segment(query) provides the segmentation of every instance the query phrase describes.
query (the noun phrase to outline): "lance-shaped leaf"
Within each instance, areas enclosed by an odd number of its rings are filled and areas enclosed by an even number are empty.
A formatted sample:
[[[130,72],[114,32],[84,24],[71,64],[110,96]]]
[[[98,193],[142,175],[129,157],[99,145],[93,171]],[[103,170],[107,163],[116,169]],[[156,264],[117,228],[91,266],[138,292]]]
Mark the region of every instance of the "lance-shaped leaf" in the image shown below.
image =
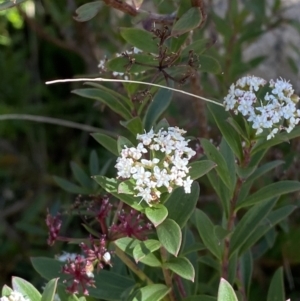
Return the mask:
[[[180,257],[176,258],[173,258],[163,264],[163,267],[169,269],[178,275],[183,278],[191,281],[194,282],[195,275],[195,271],[193,266],[189,260],[185,257]]]
[[[202,14],[200,8],[196,7],[192,7],[185,13],[184,13],[174,25],[172,29],[171,35],[181,35],[192,30],[196,28],[201,24],[202,18]]]
[[[140,261],[148,255],[159,249],[161,247],[161,243],[158,241],[153,239],[149,239],[145,241],[143,241],[141,242],[136,245],[133,250],[133,256],[136,262],[138,262]]]
[[[200,160],[202,161],[197,161],[193,162],[188,165],[190,169],[189,170],[189,175],[193,181],[203,176],[209,172],[209,171],[215,167],[216,167],[216,163],[212,162],[214,161],[206,160]]]
[[[99,11],[103,5],[102,1],[96,1],[94,2],[90,2],[83,5],[76,9],[75,13],[76,11],[77,16],[73,16],[76,21],[83,22],[87,21],[91,19],[96,16]]]
[[[126,128],[135,136],[138,134],[139,134],[143,133],[144,129],[142,122],[140,118],[141,117],[135,117],[127,121],[120,121],[120,124]]]
[[[113,154],[117,156],[119,155],[116,138],[115,139],[105,134],[99,133],[95,133],[90,135],[105,148]]]
[[[201,238],[204,244],[212,254],[214,254],[219,260],[221,257],[221,249],[220,242],[216,236],[215,233],[213,224],[207,215],[202,211],[198,209],[196,209],[194,219],[196,227]]]
[[[283,278],[283,271],[282,267],[277,270],[272,278],[270,286],[268,292],[267,301],[285,301],[285,294]]]
[[[62,178],[55,176],[53,176],[54,181],[58,184],[57,185],[66,191],[71,192],[69,193],[80,194],[89,194],[90,192],[90,190],[86,188],[78,186],[79,185],[74,184],[71,182]]]
[[[155,38],[155,37],[151,32],[136,28],[121,28],[120,31],[121,35],[126,41],[127,42],[133,46],[143,51],[153,53],[158,53],[158,42]]]
[[[12,286],[13,290],[18,292],[22,294],[23,296],[27,296],[31,301],[40,301],[41,299],[41,295],[38,291],[32,284],[25,280],[21,278],[17,277],[12,277]]]
[[[182,50],[181,55],[184,57],[188,57],[191,50],[193,53],[199,55],[203,53],[207,48],[208,46],[211,42],[211,40],[207,39],[197,39],[197,40],[187,46]]]
[[[150,104],[145,115],[143,122],[145,130],[148,131],[154,126],[156,122],[169,106],[171,102],[172,95],[172,91],[165,89],[160,89],[155,95],[152,102]]]
[[[206,55],[199,55],[197,60],[199,65],[199,70],[202,72],[206,72],[210,73],[217,74],[221,72],[221,67],[218,61],[214,58],[210,56]]]
[[[165,205],[168,211],[168,218],[172,219],[182,228],[183,228],[193,213],[196,207],[197,202],[199,198],[200,188],[198,182],[193,182],[191,189],[191,193],[185,193],[184,189],[181,187],[174,190],[171,195],[168,199]]]
[[[127,148],[134,147],[134,146],[130,140],[125,137],[121,136],[119,136],[117,142],[117,146],[119,154],[121,153],[122,149]]]
[[[221,279],[218,291],[218,301],[238,301],[237,297],[233,289],[229,283],[225,279],[221,278]]]
[[[152,284],[138,290],[135,295],[132,301],[159,301],[165,297],[169,292],[172,289],[162,284]]]
[[[78,164],[74,162],[71,162],[71,166],[72,172],[77,181],[84,187],[91,188],[92,188],[93,181],[92,180]]]
[[[2,288],[2,293],[1,291],[2,294],[0,295],[5,296],[9,296],[13,290],[8,286],[6,285],[5,284]]]
[[[192,295],[194,296],[190,296],[182,300],[183,301],[217,301],[217,298],[215,297],[210,296],[206,295]]]
[[[51,280],[46,284],[44,291],[42,295],[41,301],[53,301],[54,299],[57,287],[58,279],[60,278],[56,278]]]
[[[164,221],[168,215],[168,211],[166,207],[165,206],[161,204],[158,204],[151,207],[149,207],[145,209],[145,213],[147,217],[154,225],[156,227]]]
[[[86,89],[81,89],[73,90],[72,93],[84,97],[96,100],[101,102],[108,106],[110,109],[118,114],[126,120],[132,119],[132,115],[128,109],[118,98],[106,91],[94,88],[84,88]]]
[[[170,253],[176,257],[178,253],[181,245],[182,239],[182,235],[181,230],[179,226],[175,221],[170,219],[167,219],[156,228],[157,232],[158,238],[164,248]]]

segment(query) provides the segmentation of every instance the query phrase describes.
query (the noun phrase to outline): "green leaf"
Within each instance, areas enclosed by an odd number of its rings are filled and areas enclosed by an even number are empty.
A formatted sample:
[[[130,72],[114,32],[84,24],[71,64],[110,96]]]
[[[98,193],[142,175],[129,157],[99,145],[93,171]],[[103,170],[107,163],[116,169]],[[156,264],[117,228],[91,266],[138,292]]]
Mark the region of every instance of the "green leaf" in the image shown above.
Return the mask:
[[[222,135],[237,157],[240,161],[242,160],[243,156],[242,144],[241,139],[239,135],[226,120],[229,116],[227,112],[224,112],[224,108],[211,104],[208,104],[208,108],[214,119]]]
[[[130,140],[125,137],[121,136],[119,136],[117,142],[117,146],[119,154],[120,154],[123,149],[127,147],[127,148],[134,147],[134,146]]]
[[[119,154],[117,146],[117,141],[113,138],[107,135],[100,133],[95,133],[90,135],[105,148],[113,154],[117,156],[119,156]]]
[[[181,53],[181,56],[184,57],[188,57],[191,50],[193,53],[199,55],[203,53],[207,48],[210,43],[210,39],[198,39],[186,47],[185,47]]]
[[[155,95],[152,102],[150,104],[144,117],[143,122],[144,127],[146,131],[148,131],[154,126],[156,122],[167,108],[170,105],[172,96],[172,91],[165,89],[159,89],[157,93]]]
[[[95,88],[86,88],[84,89],[77,89],[72,91],[72,94],[73,93],[80,96],[92,99],[99,101],[103,103],[126,120],[128,120],[132,118],[131,112],[128,109],[118,98],[106,91]]]
[[[2,288],[1,296],[3,297],[4,296],[9,296],[13,290],[8,286],[6,285],[5,284]]]
[[[89,177],[87,175],[84,171],[79,165],[74,162],[71,162],[71,166],[72,172],[77,181],[84,187],[91,188],[92,188],[92,179]]]
[[[97,175],[99,172],[99,160],[97,154],[95,150],[92,150],[90,154],[89,163],[89,170],[91,175],[94,176],[92,175]]]
[[[102,6],[102,2],[100,1],[96,1],[94,2],[90,2],[83,5],[76,9],[75,13],[76,11],[77,16],[73,16],[76,21],[83,22],[87,21],[95,17],[100,10]]]
[[[58,280],[60,278],[55,278],[51,280],[46,284],[44,291],[42,295],[41,301],[53,301],[56,292]]]
[[[170,292],[171,288],[169,288],[166,286],[162,284],[152,284],[138,290],[135,295],[135,297],[131,300],[134,301],[158,301],[162,299]]]
[[[140,117],[137,116],[127,121],[120,121],[120,124],[126,128],[135,136],[144,132],[144,128],[141,120]]]
[[[247,239],[255,230],[259,225],[261,221],[265,218],[272,209],[277,202],[278,198],[272,198],[271,200],[265,201],[251,208],[243,217],[237,225],[231,237],[230,250],[231,256],[236,250],[242,246]]]
[[[180,257],[176,258],[173,258],[163,264],[163,267],[169,269],[178,275],[183,278],[191,281],[194,282],[195,275],[195,271],[193,266],[189,260],[185,257]]]
[[[272,278],[270,286],[268,292],[267,301],[285,301],[285,294],[283,276],[283,270],[281,266],[275,273],[273,277]]]
[[[170,253],[176,257],[178,253],[181,245],[182,239],[182,235],[181,230],[179,226],[175,221],[168,218],[156,228],[157,232],[158,238],[164,248]]]
[[[41,299],[41,295],[38,291],[32,284],[25,280],[21,278],[17,277],[13,276],[15,277],[12,277],[12,289],[22,294],[23,296],[27,296],[31,301],[40,301]]]
[[[186,193],[182,187],[178,188],[173,191],[165,204],[168,211],[168,218],[172,219],[182,228],[183,228],[193,213],[196,207],[197,202],[199,198],[200,188],[198,182],[193,182],[191,189],[191,193]]]
[[[193,7],[188,10],[188,11],[184,13],[174,25],[172,29],[171,36],[177,35],[181,35],[194,29],[198,27],[201,23],[202,19],[202,15],[200,9],[197,7]]]
[[[149,239],[145,241],[143,241],[141,242],[136,245],[133,250],[133,256],[136,262],[138,262],[140,261],[148,255],[159,249],[161,247],[161,243],[158,241],[153,239]]]
[[[217,74],[221,72],[221,67],[218,61],[214,58],[210,56],[204,55],[199,55],[198,58],[199,70],[202,72],[206,72],[210,73]]]
[[[135,197],[131,195],[120,193],[118,191],[119,182],[114,178],[109,178],[102,176],[95,176],[94,178],[97,183],[104,189],[109,193],[110,193],[130,206],[134,209],[140,211],[144,210],[143,209],[148,207],[149,206],[145,202],[141,202],[141,198],[139,197]]]
[[[259,203],[274,197],[278,197],[284,194],[291,193],[300,190],[300,182],[296,181],[281,181],[279,182],[273,183],[266,186],[249,196],[244,200],[238,203],[237,205],[237,209],[235,210],[238,210],[245,207]]]
[[[131,194],[131,195],[135,194],[134,187],[135,187],[135,183],[134,183],[133,179],[130,179],[128,180],[123,181],[119,184],[118,189],[118,193]]]
[[[136,28],[121,28],[120,31],[121,36],[130,44],[143,51],[153,53],[158,53],[158,41],[156,40],[154,35],[148,31]]]
[[[216,163],[212,162],[214,161],[206,160],[201,160],[199,161],[195,161],[188,165],[190,167],[189,171],[189,175],[193,181],[203,176],[209,172],[212,169],[216,167]]]
[[[190,296],[182,300],[183,301],[217,301],[216,297],[214,297],[206,295],[193,295],[195,296]]]
[[[248,296],[249,296],[253,270],[253,261],[252,254],[250,249],[248,249],[243,255],[240,259],[240,266],[239,264],[240,270],[241,279],[247,295]]]
[[[6,1],[2,3],[0,3],[0,11],[3,10],[5,10],[13,7],[26,1],[27,0],[17,0],[15,1],[10,0]]]
[[[161,204],[158,204],[151,207],[149,207],[145,209],[145,213],[147,217],[153,224],[156,227],[160,224],[166,219],[168,215],[168,211],[166,207],[165,206]]]
[[[214,233],[214,226],[210,219],[209,218],[204,212],[199,209],[196,209],[194,218],[195,222],[195,225],[202,240],[204,244],[212,254],[213,254],[219,259],[221,259],[221,248],[218,240]]]
[[[227,187],[231,190],[233,190],[233,187],[235,183],[233,183],[228,173],[227,165],[225,160],[221,153],[220,152],[209,140],[202,138],[201,140],[200,138],[201,144],[203,148],[205,153],[209,159],[217,164],[216,168],[215,169],[217,173]]]
[[[59,177],[55,176],[53,176],[53,178],[57,185],[62,188],[62,189],[71,193],[78,194],[89,194],[90,192],[90,190],[76,185],[69,181]]]
[[[218,301],[238,301],[238,300],[234,291],[230,284],[225,279],[221,278],[221,279],[218,291]]]

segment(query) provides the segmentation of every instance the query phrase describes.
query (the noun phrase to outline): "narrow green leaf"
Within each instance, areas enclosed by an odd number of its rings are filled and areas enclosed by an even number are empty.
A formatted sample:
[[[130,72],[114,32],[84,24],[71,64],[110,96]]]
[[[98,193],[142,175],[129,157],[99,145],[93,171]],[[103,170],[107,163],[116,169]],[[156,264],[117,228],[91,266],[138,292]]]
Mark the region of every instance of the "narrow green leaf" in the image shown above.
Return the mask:
[[[13,276],[15,277],[12,277],[12,289],[22,294],[23,296],[27,296],[31,301],[40,301],[41,299],[41,295],[38,291],[32,284],[25,280],[21,278],[17,277]]]
[[[216,297],[214,297],[206,295],[193,295],[195,296],[190,296],[182,300],[183,301],[217,301]]]
[[[274,183],[273,183],[266,186],[249,196],[244,200],[238,203],[236,211],[242,208],[262,202],[265,200],[275,197],[278,197],[285,194],[294,192],[300,190],[300,182],[296,181],[282,181]]]
[[[227,187],[231,190],[232,190],[234,185],[233,184],[232,180],[229,176],[228,174],[227,165],[225,160],[221,153],[217,149],[209,140],[202,138],[201,140],[200,138],[201,144],[203,148],[206,155],[209,159],[217,164],[216,168],[215,169],[217,173]]]
[[[103,4],[101,1],[96,1],[94,2],[90,2],[80,6],[81,7],[77,8],[75,12],[76,12],[77,16],[73,16],[76,21],[83,22],[87,21],[95,17],[100,10]]]
[[[84,171],[77,163],[73,162],[71,162],[71,166],[72,172],[77,181],[81,184],[81,186],[89,188],[92,188],[92,179],[89,177],[87,175]]]
[[[41,301],[53,301],[54,299],[57,287],[58,279],[60,278],[55,278],[51,280],[46,284],[44,291],[42,295]]]
[[[113,154],[117,156],[119,156],[119,154],[117,146],[117,141],[113,138],[107,135],[100,133],[95,133],[90,135],[105,148]]]
[[[55,176],[53,176],[53,178],[57,185],[62,188],[62,189],[71,193],[78,194],[89,194],[90,192],[90,190],[76,185],[69,181],[59,177]]]
[[[144,129],[142,122],[140,118],[141,117],[135,117],[127,121],[120,121],[120,124],[126,128],[135,136],[138,134],[139,134],[143,133]]]
[[[130,44],[143,51],[153,53],[158,53],[158,44],[157,46],[158,41],[156,40],[154,35],[151,32],[136,28],[121,28],[120,31],[121,36]]]
[[[168,218],[172,219],[182,228],[183,228],[193,213],[195,209],[199,198],[200,188],[198,182],[193,182],[191,189],[191,193],[185,193],[184,189],[181,187],[174,190],[164,205],[165,205],[168,211]]]
[[[13,290],[8,286],[6,285],[5,284],[2,288],[1,296],[3,297],[4,296],[9,296]]]
[[[199,70],[202,72],[206,72],[210,73],[217,74],[221,72],[221,67],[218,61],[214,58],[210,56],[206,55],[199,55],[198,58]]]
[[[110,109],[118,114],[126,120],[128,120],[132,118],[132,116],[130,112],[126,106],[117,98],[113,95],[108,92],[95,88],[87,88],[83,89],[80,89],[74,90],[71,92],[77,95],[91,99],[93,99],[101,102],[108,106]]]
[[[133,256],[136,262],[138,262],[140,261],[148,255],[159,249],[161,247],[161,243],[158,241],[153,239],[149,239],[145,241],[143,241],[141,242],[136,245],[133,250]]]
[[[3,10],[5,10],[13,7],[26,1],[27,0],[17,0],[15,1],[10,0],[6,1],[2,2],[4,3],[0,3],[0,11]]]
[[[120,193],[118,191],[118,187],[120,183],[114,178],[109,178],[102,176],[95,176],[94,178],[97,183],[104,189],[109,193],[110,193],[130,206],[136,210],[141,211],[145,208],[149,207],[148,206],[145,202],[141,202],[141,198],[139,197],[135,197],[131,195]]]
[[[225,279],[221,278],[221,279],[218,291],[218,301],[238,301],[238,300],[234,291],[230,284]]]
[[[203,53],[207,48],[211,41],[209,40],[211,39],[197,39],[197,40],[185,47],[181,53],[181,56],[184,57],[188,57],[191,50],[193,53],[199,55]]]
[[[196,209],[194,218],[195,218],[196,227],[201,238],[204,244],[212,254],[216,256],[219,259],[221,259],[221,249],[219,240],[217,238],[214,233],[214,225],[205,213],[199,209]]]
[[[251,281],[252,280],[253,266],[253,261],[252,254],[250,249],[249,249],[241,256],[240,261],[240,271],[241,277],[246,293],[247,296],[249,297]]]
[[[178,253],[181,245],[182,239],[182,235],[181,230],[179,226],[175,221],[170,219],[167,219],[156,228],[157,232],[158,238],[164,248],[170,253],[176,257]]]
[[[202,19],[202,15],[200,9],[197,7],[193,7],[188,10],[188,11],[184,13],[174,25],[172,29],[171,35],[181,35],[194,29],[198,27],[201,23]]]
[[[178,275],[183,278],[191,281],[194,282],[195,275],[195,271],[193,266],[189,260],[185,257],[180,257],[176,258],[173,258],[163,264],[163,267],[169,269]]]
[[[90,154],[89,161],[89,170],[91,175],[93,176],[98,174],[99,172],[99,161],[98,156],[95,150],[92,150]]]
[[[132,300],[133,301],[158,301],[162,299],[168,294],[171,289],[166,286],[162,284],[152,284],[138,290],[135,296]]]
[[[183,252],[181,252],[181,255],[188,255],[190,253],[197,252],[203,250],[207,249],[206,248],[203,243],[198,242],[200,243],[195,243],[186,248],[185,248]]]
[[[283,270],[281,266],[275,273],[273,277],[272,278],[270,286],[268,292],[267,301],[285,301],[285,294],[283,276]]]
[[[117,148],[119,153],[119,155],[124,148],[129,148],[134,146],[130,140],[125,137],[121,136],[119,136],[117,142]]]
[[[190,167],[189,172],[189,174],[192,180],[195,180],[203,176],[209,172],[212,169],[216,167],[216,163],[212,161],[208,160],[202,160],[200,161],[195,161],[188,165]]]
[[[119,184],[118,189],[118,193],[129,194],[133,195],[134,193],[135,195],[134,186],[135,188],[135,184],[133,180],[134,179],[131,179],[123,181]]]
[[[168,211],[166,207],[165,206],[161,204],[158,204],[151,207],[149,207],[145,209],[145,213],[147,217],[153,224],[156,227],[160,224],[166,219],[168,215]]]
[[[261,221],[265,218],[272,209],[277,202],[278,198],[273,198],[270,200],[262,202],[256,206],[251,208],[243,217],[236,227],[231,237],[230,250],[231,255],[240,247],[244,244],[247,239],[255,230],[259,225]]]
[[[159,89],[157,93],[155,95],[153,99],[148,108],[143,120],[143,124],[146,131],[148,131],[154,126],[156,122],[167,108],[170,105],[172,96],[172,91],[165,89]]]

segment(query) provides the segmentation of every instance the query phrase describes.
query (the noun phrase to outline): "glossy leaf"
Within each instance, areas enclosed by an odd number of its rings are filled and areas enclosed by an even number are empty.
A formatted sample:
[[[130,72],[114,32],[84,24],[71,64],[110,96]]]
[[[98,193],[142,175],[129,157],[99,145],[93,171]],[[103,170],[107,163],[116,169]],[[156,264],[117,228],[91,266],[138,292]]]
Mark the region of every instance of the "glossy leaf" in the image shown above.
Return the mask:
[[[168,211],[166,207],[165,206],[161,204],[158,204],[151,207],[147,207],[145,210],[145,214],[147,217],[153,224],[156,227],[160,224],[166,219],[168,215]]]
[[[46,284],[44,291],[42,295],[41,301],[53,301],[54,299],[57,287],[58,279],[60,278],[55,278],[51,280]]]
[[[158,44],[157,46],[158,41],[156,40],[154,36],[151,32],[136,28],[121,28],[120,31],[122,37],[130,44],[143,51],[153,53],[158,53]]]
[[[105,148],[113,154],[117,156],[119,156],[119,154],[117,146],[117,141],[113,138],[107,135],[100,133],[95,133],[90,135]]]
[[[166,89],[160,89],[155,95],[147,110],[147,111],[143,120],[143,124],[146,131],[148,131],[154,126],[156,122],[169,106],[170,105],[173,93],[170,90]]]
[[[237,297],[233,289],[229,283],[225,279],[221,278],[221,279],[218,291],[218,301],[238,301]]]
[[[184,13],[174,25],[171,33],[173,36],[176,35],[181,35],[194,29],[198,27],[201,23],[202,19],[202,15],[200,9],[197,7],[193,7],[188,10],[188,11]]]
[[[294,192],[300,190],[300,182],[296,181],[281,181],[279,182],[273,183],[266,186],[262,188],[256,192],[247,197],[246,199],[242,201],[237,204],[237,210],[241,208],[242,208],[262,202],[266,200],[274,197],[278,197],[285,194]]]
[[[191,189],[191,193],[185,193],[184,189],[180,187],[174,190],[164,205],[165,205],[168,211],[168,218],[172,219],[182,228],[183,228],[193,213],[196,207],[197,202],[199,198],[200,188],[198,182],[193,182]]]
[[[153,284],[146,286],[138,290],[135,296],[132,300],[133,301],[158,301],[162,299],[168,294],[171,289],[166,286],[162,284]]]
[[[136,262],[139,262],[149,254],[152,253],[157,250],[161,247],[161,243],[158,241],[153,239],[149,239],[145,241],[143,241],[141,242],[136,245],[133,250],[133,256]]]
[[[178,275],[183,278],[191,281],[194,282],[195,275],[195,271],[193,266],[189,260],[185,257],[177,257],[179,258],[174,258],[168,261],[163,264],[163,267],[169,269]]]
[[[199,209],[196,209],[194,219],[196,227],[201,238],[204,244],[212,254],[214,254],[219,260],[221,257],[221,247],[220,247],[218,238],[215,236],[214,231],[214,226],[210,219],[209,218],[204,212]]]
[[[272,198],[271,200],[265,201],[254,207],[249,210],[238,223],[231,237],[230,249],[230,253],[233,254],[246,240],[255,230],[259,225],[261,221],[265,218],[272,209],[276,203],[279,198]]]
[[[204,138],[200,140],[205,153],[209,159],[217,164],[216,168],[215,169],[217,173],[224,183],[229,189],[233,189],[233,183],[231,178],[229,177],[226,162],[224,158],[220,152],[211,142]]]
[[[282,267],[277,270],[272,278],[270,286],[268,292],[267,301],[284,301],[286,300],[285,297],[284,282],[283,277],[283,271]]]
[[[15,277],[12,277],[12,289],[20,293],[24,296],[28,296],[28,299],[29,297],[31,301],[40,301],[41,299],[41,295],[38,291],[32,284],[25,280],[21,278],[17,277],[13,276]]]
[[[209,172],[212,169],[216,167],[216,163],[212,162],[214,161],[206,160],[203,160],[199,161],[195,161],[190,164],[189,165],[190,169],[189,170],[189,175],[193,181],[203,176]]]
[[[83,22],[87,21],[95,17],[101,8],[103,4],[101,1],[96,1],[94,2],[90,2],[83,5],[76,9],[75,13],[76,11],[77,16],[73,16],[76,21]]]
[[[175,221],[168,218],[156,228],[157,232],[158,238],[164,248],[170,253],[176,257],[178,253],[181,245],[182,239],[182,235],[181,230],[179,226]]]
[[[131,112],[128,109],[120,100],[113,95],[108,92],[102,91],[100,89],[92,88],[84,88],[86,89],[81,89],[73,90],[72,93],[73,93],[80,96],[99,101],[103,103],[126,120],[128,120],[132,118]]]

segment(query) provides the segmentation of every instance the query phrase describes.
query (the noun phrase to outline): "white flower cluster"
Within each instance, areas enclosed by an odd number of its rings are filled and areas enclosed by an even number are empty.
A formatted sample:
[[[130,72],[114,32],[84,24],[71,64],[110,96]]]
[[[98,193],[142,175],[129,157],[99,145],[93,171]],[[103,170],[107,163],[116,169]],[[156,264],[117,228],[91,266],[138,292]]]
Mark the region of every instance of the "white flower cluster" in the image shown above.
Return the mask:
[[[296,106],[296,104],[299,100],[299,98],[294,92],[292,85],[284,79],[270,80],[269,83],[269,87],[270,91],[263,95],[263,99],[258,99],[257,95],[260,89],[267,84],[267,81],[261,78],[253,76],[247,76],[240,79],[234,84],[231,85],[228,95],[224,99],[225,110],[233,110],[236,115],[240,113],[247,118],[248,121],[252,122],[252,126],[256,131],[256,135],[262,133],[264,129],[269,129],[269,134],[267,140],[273,138],[275,134],[281,130],[285,130],[289,133],[299,123],[300,111]]]
[[[121,152],[121,156],[117,160],[116,166],[118,178],[125,179],[133,179],[135,185],[134,188],[137,192],[135,196],[141,197],[143,201],[144,199],[151,207],[151,203],[159,201],[161,193],[167,191],[172,192],[173,188],[179,186],[183,187],[186,193],[190,193],[192,181],[188,174],[189,170],[188,165],[189,161],[196,153],[188,145],[189,140],[186,140],[182,135],[187,132],[177,127],[169,127],[167,130],[161,129],[156,133],[152,130],[148,133],[136,135],[139,142],[137,147],[124,148]]]
[[[24,296],[20,293],[16,291],[12,291],[9,296],[4,296],[0,298],[0,301],[30,301],[30,299]]]

